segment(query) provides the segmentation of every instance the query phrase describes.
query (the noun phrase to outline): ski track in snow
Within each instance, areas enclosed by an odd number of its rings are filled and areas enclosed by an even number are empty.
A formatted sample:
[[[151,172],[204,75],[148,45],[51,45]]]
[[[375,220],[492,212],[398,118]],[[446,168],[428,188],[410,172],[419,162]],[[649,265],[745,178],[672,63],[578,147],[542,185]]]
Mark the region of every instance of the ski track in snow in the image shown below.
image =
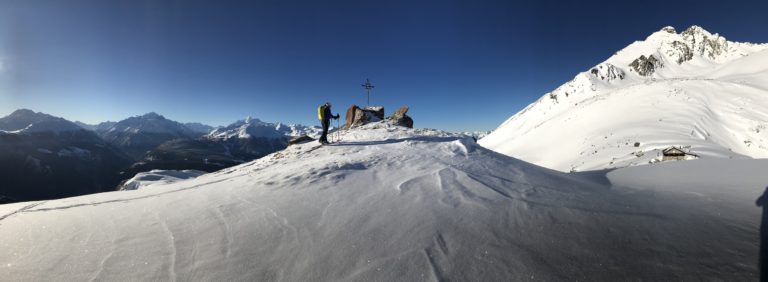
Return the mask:
[[[23,207],[17,210],[7,214],[0,216],[0,222],[5,219],[18,214],[28,211],[33,208],[40,205],[44,204],[48,201],[39,201],[41,202],[36,202]]]
[[[222,179],[210,182],[189,187],[182,188],[170,191],[143,196],[139,197],[129,198],[123,198],[112,200],[85,203],[70,205],[47,208],[31,209],[37,206],[44,204],[46,202],[42,202],[38,204],[34,204],[27,208],[25,208],[13,213],[36,212],[41,212],[58,210],[62,210],[86,206],[96,206],[105,204],[116,203],[127,203],[132,201],[145,199],[158,197],[163,195],[168,194],[179,192],[186,190],[217,183],[227,181],[227,179]],[[2,217],[0,220],[4,219],[6,217]]]
[[[168,265],[166,268],[169,278],[168,280],[175,281],[177,280],[176,268],[177,254],[177,248],[176,246],[177,242],[175,237],[173,233],[167,224],[165,220],[161,219],[159,215],[155,214],[156,219],[157,223],[161,226],[162,231],[166,238],[167,243],[165,244],[168,248],[170,252],[170,255],[168,255]]]

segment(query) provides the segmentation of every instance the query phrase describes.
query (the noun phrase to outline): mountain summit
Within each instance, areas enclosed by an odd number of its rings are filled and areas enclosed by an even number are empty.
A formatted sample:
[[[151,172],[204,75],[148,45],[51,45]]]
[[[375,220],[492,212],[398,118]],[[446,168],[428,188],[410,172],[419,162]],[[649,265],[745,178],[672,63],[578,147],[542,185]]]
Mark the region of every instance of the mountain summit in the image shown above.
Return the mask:
[[[181,123],[167,119],[163,116],[152,112],[143,115],[131,117],[118,122],[105,131],[99,132],[102,138],[108,142],[123,150],[136,159],[142,158],[147,151],[155,148],[165,142],[176,139],[185,139],[197,137],[201,134],[194,131]]]
[[[74,132],[83,130],[79,126],[69,121],[59,117],[55,117],[47,114],[35,112],[28,109],[19,109],[7,116],[0,119],[0,131],[19,133],[43,133],[48,132],[52,133],[69,132]]]
[[[731,42],[698,26],[693,26],[679,33],[672,27],[665,27],[641,41],[636,41],[601,63],[579,74],[572,80],[553,90],[511,117],[479,143],[493,150],[543,166],[563,171],[588,170],[627,166],[657,162],[662,160],[662,151],[673,146],[682,148],[693,156],[704,158],[768,158],[768,136],[766,132],[768,111],[768,44]]]

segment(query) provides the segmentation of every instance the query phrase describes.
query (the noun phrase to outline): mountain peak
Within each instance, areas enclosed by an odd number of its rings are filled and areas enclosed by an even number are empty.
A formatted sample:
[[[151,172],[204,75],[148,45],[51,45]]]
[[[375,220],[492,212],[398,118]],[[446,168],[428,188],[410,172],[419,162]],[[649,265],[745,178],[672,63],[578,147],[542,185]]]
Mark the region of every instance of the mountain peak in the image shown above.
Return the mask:
[[[142,118],[157,119],[164,119],[164,116],[161,115],[155,112],[150,112],[141,116]]]
[[[39,114],[29,109],[21,108],[23,109],[19,109],[11,113],[10,116],[15,116],[13,117],[22,116],[29,116]]]
[[[39,132],[48,131],[55,132],[79,130],[80,127],[71,122],[64,119],[40,112],[35,112],[28,109],[20,109],[15,111],[6,117],[0,119],[0,130],[6,131],[33,132]]]
[[[666,26],[664,27],[659,31],[670,33],[673,34],[675,34],[677,33],[675,28],[671,26]]]
[[[712,34],[700,26],[696,25],[693,25],[681,33],[681,35],[694,35],[699,34],[707,36],[712,36]]]

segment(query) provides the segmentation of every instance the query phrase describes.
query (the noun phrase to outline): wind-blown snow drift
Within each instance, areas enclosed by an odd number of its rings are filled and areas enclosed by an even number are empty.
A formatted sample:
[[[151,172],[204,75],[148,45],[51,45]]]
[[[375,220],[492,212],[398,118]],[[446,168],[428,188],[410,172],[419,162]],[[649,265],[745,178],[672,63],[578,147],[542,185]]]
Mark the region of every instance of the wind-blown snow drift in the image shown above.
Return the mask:
[[[159,185],[165,185],[183,180],[197,177],[206,173],[206,172],[195,170],[150,170],[152,171],[138,173],[133,177],[123,182],[117,190],[131,190],[142,189]]]
[[[604,62],[578,75],[571,81],[552,91],[510,118],[480,142],[484,147],[539,165],[562,171],[579,171],[645,164],[659,160],[661,150],[671,146],[680,146],[701,157],[768,158],[768,48],[768,44],[757,44],[730,42],[695,25],[678,35],[671,26],[654,33],[645,40],[633,43]]]
[[[566,174],[537,167],[479,147],[471,139],[437,131],[372,124],[345,133],[340,144],[320,146],[313,142],[289,147],[259,160],[192,179],[146,189],[105,193],[45,202],[29,202],[0,206],[0,278],[11,280],[89,280],[306,281],[411,281],[451,279],[460,281],[573,280],[673,280],[692,277],[728,280],[755,279],[758,209],[740,200],[730,208],[680,209],[731,196],[719,194],[691,197],[681,193],[611,187],[584,175]],[[735,185],[723,189],[739,190],[745,198],[753,199],[761,190]],[[767,168],[765,161],[751,167]]]

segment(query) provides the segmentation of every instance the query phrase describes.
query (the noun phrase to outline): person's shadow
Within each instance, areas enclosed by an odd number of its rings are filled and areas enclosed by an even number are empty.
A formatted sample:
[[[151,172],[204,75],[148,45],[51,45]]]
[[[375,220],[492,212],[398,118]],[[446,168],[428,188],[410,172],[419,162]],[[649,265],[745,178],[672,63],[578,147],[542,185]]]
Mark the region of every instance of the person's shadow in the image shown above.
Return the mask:
[[[764,192],[756,201],[756,205],[763,208],[762,213],[760,231],[759,264],[760,282],[768,282],[768,188],[767,186]]]

